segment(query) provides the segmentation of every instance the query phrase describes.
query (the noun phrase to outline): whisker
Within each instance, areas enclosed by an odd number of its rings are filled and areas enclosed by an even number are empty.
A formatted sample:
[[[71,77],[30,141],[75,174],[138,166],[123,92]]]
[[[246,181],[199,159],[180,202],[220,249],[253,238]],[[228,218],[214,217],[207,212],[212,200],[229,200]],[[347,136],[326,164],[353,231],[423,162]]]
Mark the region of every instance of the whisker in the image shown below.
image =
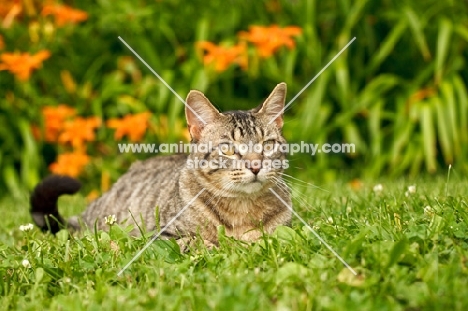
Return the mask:
[[[308,185],[321,190],[326,192],[330,192],[331,191],[322,188],[313,184],[309,183],[294,177],[285,173],[279,173],[284,177],[289,178],[302,183],[306,185]]]
[[[301,204],[305,206],[310,210],[313,210],[312,206],[309,205],[306,200],[307,197],[301,193],[297,190],[287,185],[285,180],[282,180],[278,178],[274,177],[272,178],[274,178],[279,189],[285,192],[289,192],[290,191],[292,198],[299,202]]]

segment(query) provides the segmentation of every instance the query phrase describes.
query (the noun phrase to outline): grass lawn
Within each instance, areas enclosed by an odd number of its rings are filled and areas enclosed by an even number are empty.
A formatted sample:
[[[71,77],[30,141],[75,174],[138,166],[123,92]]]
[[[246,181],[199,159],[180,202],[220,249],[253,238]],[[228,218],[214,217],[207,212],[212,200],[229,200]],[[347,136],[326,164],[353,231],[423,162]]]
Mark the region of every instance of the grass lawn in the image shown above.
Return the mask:
[[[276,232],[251,246],[222,236],[220,248],[210,251],[200,246],[186,254],[180,254],[172,241],[156,241],[118,278],[117,273],[143,247],[150,237],[135,239],[127,235],[128,228],[112,227],[110,232],[86,232],[71,236],[63,230],[56,237],[42,233],[35,228],[28,232],[19,231],[19,227],[30,222],[27,199],[4,198],[0,202],[0,305],[2,309],[33,310],[235,310],[464,310],[468,307],[468,199],[468,183],[454,176],[448,183],[443,179],[415,181],[381,181],[382,191],[374,191],[375,183],[366,183],[354,188],[347,184],[323,185],[324,191],[294,183],[295,209],[316,231],[339,254],[359,273],[355,276],[295,217],[292,228],[281,227]],[[85,203],[82,197],[61,198],[61,209],[65,215],[72,215],[84,209]],[[408,192],[409,185],[416,185],[415,192]]]

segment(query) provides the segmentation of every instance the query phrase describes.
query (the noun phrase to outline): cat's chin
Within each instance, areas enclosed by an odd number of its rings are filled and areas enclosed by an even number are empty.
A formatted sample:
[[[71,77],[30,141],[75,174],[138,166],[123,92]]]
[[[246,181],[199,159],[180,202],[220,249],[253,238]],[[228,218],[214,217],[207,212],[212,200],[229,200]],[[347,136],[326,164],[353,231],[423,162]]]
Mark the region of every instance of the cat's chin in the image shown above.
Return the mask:
[[[260,192],[263,190],[264,190],[265,184],[257,180],[252,182],[241,184],[237,184],[235,188],[235,191],[239,193],[246,194],[252,194]]]

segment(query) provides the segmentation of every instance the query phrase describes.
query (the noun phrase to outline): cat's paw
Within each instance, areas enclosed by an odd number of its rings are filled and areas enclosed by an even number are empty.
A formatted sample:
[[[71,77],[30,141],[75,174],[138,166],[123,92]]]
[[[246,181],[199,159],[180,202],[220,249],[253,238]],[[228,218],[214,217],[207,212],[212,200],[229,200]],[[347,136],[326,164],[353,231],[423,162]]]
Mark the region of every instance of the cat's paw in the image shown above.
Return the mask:
[[[205,247],[209,250],[211,250],[218,247],[217,243],[213,243],[212,241],[208,240],[203,240]]]
[[[197,240],[195,238],[191,237],[186,237],[176,240],[176,241],[179,246],[181,253],[185,253],[195,248],[197,244]],[[213,242],[209,240],[203,240],[203,243],[205,247],[209,250],[211,250],[217,247],[217,243]]]
[[[177,244],[179,245],[180,251],[181,253],[185,253],[188,252],[191,247],[191,246],[193,239],[190,237],[184,237],[186,238],[181,238],[176,240]]]

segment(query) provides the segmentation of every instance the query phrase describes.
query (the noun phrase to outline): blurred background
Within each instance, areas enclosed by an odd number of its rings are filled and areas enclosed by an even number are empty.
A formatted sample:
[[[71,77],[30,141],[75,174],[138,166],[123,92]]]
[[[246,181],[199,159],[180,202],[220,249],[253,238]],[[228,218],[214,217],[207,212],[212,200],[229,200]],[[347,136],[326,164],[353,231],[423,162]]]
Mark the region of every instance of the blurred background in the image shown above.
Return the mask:
[[[284,135],[289,142],[330,143],[355,143],[357,152],[350,154],[295,155],[290,157],[291,173],[304,176],[317,183],[414,176],[446,174],[450,163],[460,175],[468,173],[468,69],[468,2],[464,0],[443,1],[433,0],[394,1],[388,0],[264,0],[251,1],[233,0],[219,1],[145,0],[126,1],[94,0],[70,1],[0,0],[0,195],[19,196],[51,172],[76,176],[86,184],[86,193],[90,199],[106,190],[135,160],[147,158],[155,154],[120,154],[117,142],[162,143],[188,141],[183,104],[117,37],[122,37],[183,99],[191,88],[201,90],[221,111],[252,108],[261,103],[277,83],[288,83],[288,102],[355,36],[355,41],[295,101],[285,113]]]

